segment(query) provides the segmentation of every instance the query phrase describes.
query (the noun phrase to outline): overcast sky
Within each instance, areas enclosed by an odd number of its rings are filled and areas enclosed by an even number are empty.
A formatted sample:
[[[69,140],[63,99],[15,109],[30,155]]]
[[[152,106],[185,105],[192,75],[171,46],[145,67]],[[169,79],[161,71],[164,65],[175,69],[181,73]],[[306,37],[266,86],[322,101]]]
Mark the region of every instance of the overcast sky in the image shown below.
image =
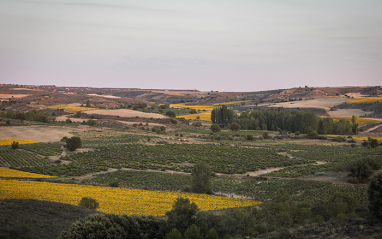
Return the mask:
[[[230,91],[255,91],[306,86],[337,86],[382,85],[382,0],[377,0],[141,0],[137,1],[127,0],[0,0],[0,83],[69,86],[187,89]]]

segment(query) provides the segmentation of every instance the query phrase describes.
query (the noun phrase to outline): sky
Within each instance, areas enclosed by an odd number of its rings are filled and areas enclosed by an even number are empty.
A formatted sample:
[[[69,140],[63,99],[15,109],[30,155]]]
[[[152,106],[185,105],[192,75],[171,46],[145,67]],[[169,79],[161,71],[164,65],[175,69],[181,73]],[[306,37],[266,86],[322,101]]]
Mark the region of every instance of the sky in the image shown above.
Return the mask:
[[[382,0],[187,0],[0,0],[0,83],[42,85],[134,88],[151,89],[188,89],[228,91],[256,91],[309,86],[374,86],[382,84]]]

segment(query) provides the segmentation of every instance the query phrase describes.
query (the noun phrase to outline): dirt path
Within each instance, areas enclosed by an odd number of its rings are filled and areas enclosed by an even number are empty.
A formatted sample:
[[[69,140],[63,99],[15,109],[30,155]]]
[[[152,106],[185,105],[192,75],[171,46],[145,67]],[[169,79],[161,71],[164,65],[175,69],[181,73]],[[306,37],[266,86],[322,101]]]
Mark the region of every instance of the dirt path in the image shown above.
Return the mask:
[[[379,128],[380,127],[382,127],[382,123],[381,125],[378,125],[371,128],[365,131],[366,132],[370,132],[375,130]]]

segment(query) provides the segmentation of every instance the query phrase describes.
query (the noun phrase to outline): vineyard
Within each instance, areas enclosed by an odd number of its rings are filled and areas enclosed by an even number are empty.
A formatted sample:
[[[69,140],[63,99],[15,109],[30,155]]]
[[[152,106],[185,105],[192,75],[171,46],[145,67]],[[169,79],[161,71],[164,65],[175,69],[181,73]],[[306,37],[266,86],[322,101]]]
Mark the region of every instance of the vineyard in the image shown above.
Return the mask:
[[[212,191],[217,194],[221,194],[229,196],[235,195],[239,195],[261,201],[267,201],[275,198],[277,189],[282,188],[286,190],[289,196],[291,196],[294,200],[315,203],[326,200],[336,191],[348,193],[354,196],[362,205],[366,205],[366,186],[340,186],[325,182],[304,181],[300,180],[288,180],[257,178],[246,177],[238,178],[214,177],[212,180]],[[167,174],[156,172],[126,171],[120,170],[115,172],[97,175],[95,178],[88,180],[85,182],[97,185],[118,185],[124,187],[152,190],[169,191],[187,191],[190,187],[190,183],[192,179],[191,175]]]
[[[327,200],[335,192],[342,192],[352,195],[362,205],[367,205],[367,194],[365,185],[337,185],[326,182],[304,181],[300,177],[310,175],[316,175],[335,170],[339,167],[358,159],[372,158],[381,163],[382,147],[371,149],[360,147],[352,147],[347,143],[331,145],[327,140],[325,145],[312,141],[306,141],[303,136],[295,137],[280,135],[276,132],[269,132],[273,138],[266,140],[260,139],[266,131],[243,130],[236,132],[227,130],[214,134],[206,127],[183,126],[174,128],[162,135],[151,133],[142,134],[138,131],[112,131],[92,130],[74,133],[81,137],[83,150],[61,156],[64,142],[47,143],[22,144],[19,149],[13,149],[8,145],[0,146],[0,166],[21,170],[19,171],[1,168],[1,177],[36,178],[40,180],[73,182],[76,177],[86,176],[84,180],[76,181],[85,184],[104,186],[96,189],[97,193],[109,194],[110,199],[98,198],[102,204],[101,211],[115,213],[133,213],[110,208],[126,206],[116,202],[120,200],[131,200],[121,196],[122,190],[127,196],[131,192],[125,188],[150,190],[159,195],[158,191],[190,192],[192,178],[190,174],[195,163],[204,162],[208,164],[215,175],[211,180],[211,190],[217,195],[222,195],[230,198],[238,196],[262,202],[275,199],[277,189],[283,188],[294,201],[317,203]],[[9,188],[16,187],[19,192],[15,197],[58,201],[57,196],[51,195],[40,196],[28,194],[28,191],[35,187],[42,187],[46,190],[71,191],[73,196],[62,201],[67,203],[76,204],[80,197],[85,195],[79,191],[86,192],[86,196],[95,195],[89,190],[90,186],[51,184],[37,184],[30,182],[18,183],[7,180],[10,184],[6,186],[9,194],[16,194]],[[250,176],[251,172],[271,168],[282,168],[277,171],[266,173],[259,177]],[[151,208],[146,208],[143,214],[149,214],[147,210],[156,215],[163,215],[163,211],[157,211]],[[47,155],[61,158],[54,163],[46,159]],[[179,143],[178,139],[194,140],[199,143]],[[246,140],[247,135],[255,136],[256,140]],[[171,142],[166,144],[157,144],[164,140]],[[49,176],[59,176],[55,179],[49,179]],[[116,171],[107,172],[111,168]]]

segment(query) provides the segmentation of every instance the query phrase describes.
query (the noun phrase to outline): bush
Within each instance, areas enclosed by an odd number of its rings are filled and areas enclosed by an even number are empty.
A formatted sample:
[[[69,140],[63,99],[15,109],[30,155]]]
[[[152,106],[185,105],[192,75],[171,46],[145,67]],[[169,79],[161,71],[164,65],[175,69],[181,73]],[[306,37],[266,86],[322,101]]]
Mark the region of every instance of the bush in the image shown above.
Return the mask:
[[[369,184],[368,189],[369,210],[371,214],[380,219],[382,219],[382,173],[379,173],[372,178]]]
[[[94,214],[78,221],[73,224],[68,230],[61,233],[59,239],[70,239],[105,238],[129,238],[133,239],[148,238],[165,238],[165,233],[166,223],[164,220],[150,216],[128,216],[124,215],[100,214]]]
[[[262,136],[264,140],[265,139],[269,139],[272,137],[270,137],[268,132],[264,132]]]
[[[178,230],[174,228],[173,230],[172,228],[172,231],[166,234],[166,239],[183,239],[183,237],[181,233],[182,232],[178,232],[180,231]]]
[[[201,127],[202,125],[202,123],[200,122],[194,122],[193,121],[192,126],[197,127]]]
[[[352,162],[349,166],[349,172],[350,170],[349,176],[354,177],[357,181],[358,182],[365,182],[365,180],[371,176],[373,172],[372,173],[372,168],[368,163],[363,160],[359,160]]]
[[[200,232],[200,229],[194,224],[193,224],[185,231],[184,235],[184,239],[203,239],[203,237]]]
[[[231,124],[230,127],[232,131],[239,131],[241,127],[240,126],[238,123],[235,122]]]
[[[165,113],[166,115],[167,116],[173,118],[177,117],[176,116],[175,112],[170,110]]]
[[[90,119],[86,121],[86,125],[93,126],[95,126],[97,123],[97,121],[92,119]]]
[[[79,205],[80,206],[86,207],[86,208],[95,210],[96,209],[99,207],[99,203],[94,199],[90,197],[83,197],[80,202]]]
[[[19,147],[19,143],[15,141],[13,141],[11,145],[12,149],[18,149]]]
[[[217,124],[212,124],[211,127],[211,131],[215,133],[216,132],[220,132],[221,130],[220,126]]]

